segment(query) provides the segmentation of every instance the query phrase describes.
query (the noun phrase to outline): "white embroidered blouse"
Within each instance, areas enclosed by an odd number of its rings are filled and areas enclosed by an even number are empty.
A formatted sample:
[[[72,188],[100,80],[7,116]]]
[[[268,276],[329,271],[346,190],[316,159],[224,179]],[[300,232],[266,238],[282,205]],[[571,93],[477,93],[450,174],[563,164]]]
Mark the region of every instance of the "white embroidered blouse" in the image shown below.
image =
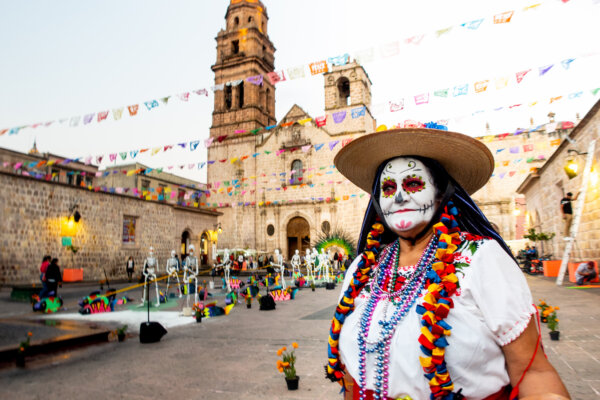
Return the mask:
[[[477,241],[465,241],[455,253],[455,264],[460,287],[453,299],[454,305],[445,321],[452,327],[451,335],[447,337],[446,364],[456,392],[462,388],[462,394],[469,399],[481,399],[497,392],[509,383],[502,347],[514,340],[523,332],[535,310],[530,291],[522,272],[496,241],[484,239]],[[421,296],[408,313],[398,324],[390,345],[388,397],[395,398],[408,395],[414,399],[429,399],[430,389],[419,361],[419,356],[423,356],[419,343],[421,317],[416,311],[416,304],[422,304]],[[341,359],[351,376],[358,382],[359,376],[358,339],[360,320],[365,309],[370,292],[365,288],[355,300],[355,311],[347,317],[341,331],[339,345]],[[367,341],[377,340],[379,336],[379,321],[383,316],[384,300],[380,300],[375,310]],[[367,389],[375,390],[375,353],[368,353],[367,358]],[[348,270],[343,286],[342,293],[346,290],[357,267],[358,257]],[[387,312],[390,319],[395,306],[390,304]]]

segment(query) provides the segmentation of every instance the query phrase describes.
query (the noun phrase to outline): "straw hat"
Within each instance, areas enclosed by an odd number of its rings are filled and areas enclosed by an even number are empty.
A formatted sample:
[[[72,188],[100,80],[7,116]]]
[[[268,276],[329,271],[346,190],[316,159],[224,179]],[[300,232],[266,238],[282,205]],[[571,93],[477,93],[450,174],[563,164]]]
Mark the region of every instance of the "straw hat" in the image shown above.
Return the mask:
[[[489,180],[494,168],[494,159],[489,149],[481,142],[473,138],[460,133],[424,128],[404,128],[373,133],[355,139],[339,151],[334,160],[337,169],[353,183],[370,194],[378,166],[387,159],[403,156],[420,156],[437,160],[446,170],[468,193],[472,194],[482,187]]]

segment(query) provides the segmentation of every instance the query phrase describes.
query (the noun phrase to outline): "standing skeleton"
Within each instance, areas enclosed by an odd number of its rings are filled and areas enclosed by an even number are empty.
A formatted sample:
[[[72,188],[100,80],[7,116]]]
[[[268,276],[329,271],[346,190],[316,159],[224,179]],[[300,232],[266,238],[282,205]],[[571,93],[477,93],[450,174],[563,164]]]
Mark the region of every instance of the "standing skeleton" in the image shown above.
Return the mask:
[[[148,301],[150,301],[149,289],[147,285],[150,278],[150,285],[153,280],[155,284],[156,294],[156,307],[160,307],[160,300],[157,279],[157,275],[159,267],[157,258],[154,257],[154,248],[150,246],[148,256],[145,260],[143,268],[144,282],[144,288],[142,298],[142,305],[144,305],[146,300],[146,290],[148,290]]]
[[[183,297],[182,296],[181,289],[180,291],[181,286],[178,275],[179,271],[179,266],[180,268],[178,257],[177,259],[175,250],[171,250],[171,257],[167,260],[166,267],[166,271],[168,275],[166,291],[166,296],[168,293],[170,283],[170,279],[173,277],[177,279],[177,288],[179,288],[179,298]]]
[[[304,261],[306,266],[307,275],[307,279],[312,279],[313,283],[315,278],[314,275],[314,261],[312,257],[310,249],[306,249],[306,253],[304,257]]]
[[[283,257],[280,253],[278,249],[276,249],[274,253],[275,254],[275,258],[274,262],[271,266],[275,267],[280,276],[282,289],[286,290],[286,283],[284,275],[285,273],[285,267],[283,259]]]
[[[190,286],[189,284],[193,279],[194,283],[194,304],[198,303],[198,278],[199,270],[198,259],[194,255],[194,247],[190,245],[189,253],[184,262],[184,284],[187,285],[187,294],[186,303],[189,307]]]
[[[301,273],[300,266],[301,262],[301,258],[299,254],[299,250],[295,250],[295,254],[292,257],[290,262],[292,267],[292,274],[293,276],[296,272]]]

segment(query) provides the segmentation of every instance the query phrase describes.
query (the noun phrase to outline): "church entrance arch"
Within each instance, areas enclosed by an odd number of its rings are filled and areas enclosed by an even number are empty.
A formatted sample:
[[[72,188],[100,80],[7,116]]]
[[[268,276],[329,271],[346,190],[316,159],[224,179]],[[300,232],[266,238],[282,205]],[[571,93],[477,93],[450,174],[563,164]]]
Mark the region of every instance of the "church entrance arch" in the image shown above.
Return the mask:
[[[302,217],[294,217],[288,222],[287,229],[287,235],[288,253],[287,260],[290,260],[297,249],[303,254],[310,246],[310,226],[306,219]]]

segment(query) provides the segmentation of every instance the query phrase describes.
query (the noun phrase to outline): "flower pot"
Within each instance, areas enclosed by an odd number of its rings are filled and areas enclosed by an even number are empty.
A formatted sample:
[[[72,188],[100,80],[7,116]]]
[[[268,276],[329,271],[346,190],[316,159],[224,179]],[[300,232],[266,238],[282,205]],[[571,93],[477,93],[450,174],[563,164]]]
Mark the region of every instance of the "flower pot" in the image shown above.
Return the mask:
[[[20,368],[24,368],[25,366],[25,354],[21,352],[18,352],[16,358],[16,366]]]
[[[295,376],[297,377],[291,378],[286,377],[285,379],[287,384],[288,390],[297,390],[298,388],[299,380],[299,376]]]
[[[551,340],[559,340],[560,332],[558,331],[550,331],[549,333]]]
[[[124,333],[119,333],[117,334],[118,340],[119,342],[123,342],[125,340],[126,336],[126,334]]]
[[[248,303],[247,306],[248,309],[252,308],[251,307],[251,303]]]
[[[202,321],[202,315],[197,315],[195,316],[196,320],[197,323],[201,323]]]

